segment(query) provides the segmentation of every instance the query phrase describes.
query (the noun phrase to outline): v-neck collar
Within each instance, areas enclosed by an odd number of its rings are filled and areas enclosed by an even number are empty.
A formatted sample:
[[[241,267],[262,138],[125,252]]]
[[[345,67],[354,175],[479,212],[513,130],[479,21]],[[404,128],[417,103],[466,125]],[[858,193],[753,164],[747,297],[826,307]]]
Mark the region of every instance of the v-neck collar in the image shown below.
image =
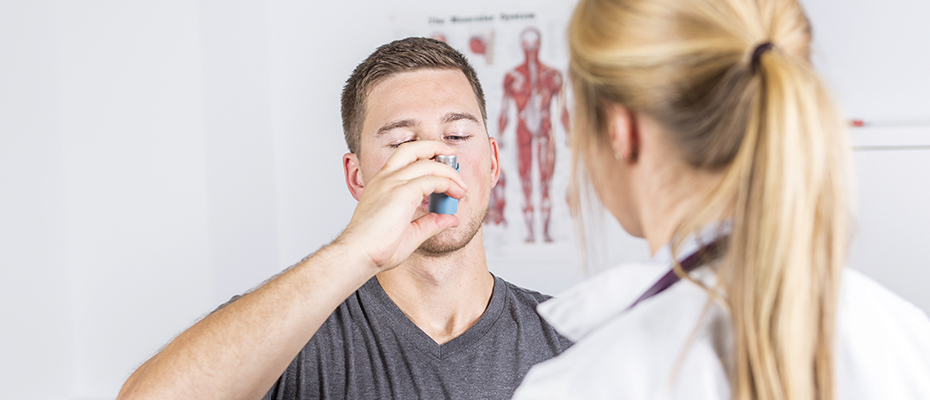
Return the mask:
[[[486,309],[479,319],[464,333],[441,345],[437,343],[411,320],[407,316],[390,298],[382,288],[376,277],[372,278],[358,290],[363,301],[380,309],[384,318],[389,321],[399,340],[405,341],[419,349],[440,359],[446,359],[461,351],[471,347],[487,334],[502,314],[505,308],[507,299],[506,293],[508,289],[506,284],[501,278],[494,276],[494,285],[491,298]]]

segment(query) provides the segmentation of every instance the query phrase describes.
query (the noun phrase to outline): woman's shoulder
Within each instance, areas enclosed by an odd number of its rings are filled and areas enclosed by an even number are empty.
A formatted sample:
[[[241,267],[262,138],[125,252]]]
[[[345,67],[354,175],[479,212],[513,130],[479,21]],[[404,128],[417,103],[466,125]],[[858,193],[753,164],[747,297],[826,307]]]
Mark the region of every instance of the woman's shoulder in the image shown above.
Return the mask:
[[[856,270],[848,268],[843,271],[840,301],[840,309],[853,307],[859,310],[878,311],[883,314],[889,311],[904,321],[921,321],[926,322],[928,318],[927,313],[886,288],[871,278]]]
[[[925,312],[858,271],[847,268],[843,275],[838,313],[837,356],[837,366],[839,398],[850,399],[886,398],[905,399],[930,399],[930,319]]]
[[[550,311],[555,311],[566,329],[585,338],[561,356],[533,367],[517,394],[520,399],[587,398],[666,398],[713,399],[729,397],[727,366],[733,340],[729,320],[725,311],[710,300],[705,290],[690,282],[681,282],[660,295],[629,310],[627,306],[666,269],[652,265],[628,265],[606,271],[556,297]],[[884,398],[907,399],[930,399],[930,320],[924,312],[857,271],[847,270],[843,276],[839,303],[836,365],[838,398],[846,400]]]
[[[682,281],[661,294],[628,309],[637,297],[669,269],[666,265],[632,264],[609,269],[550,301],[563,302],[549,310],[540,305],[540,311],[550,321],[550,311],[557,310],[562,323],[555,328],[570,329],[569,334],[582,335],[583,339],[559,357],[534,366],[515,396],[522,399],[599,398],[622,398],[645,399],[669,398],[710,399],[728,398],[729,389],[722,357],[728,350],[717,346],[727,340],[710,340],[717,335],[729,336],[726,314],[711,301],[705,290],[690,282]],[[688,392],[683,397],[677,391]],[[674,384],[669,380],[675,375]]]
[[[879,339],[892,338],[903,339],[910,338],[915,347],[930,351],[930,320],[927,313],[860,272],[847,268],[843,273],[839,303],[838,322],[841,335],[852,339],[877,341]],[[875,342],[873,346],[883,346],[883,342]]]

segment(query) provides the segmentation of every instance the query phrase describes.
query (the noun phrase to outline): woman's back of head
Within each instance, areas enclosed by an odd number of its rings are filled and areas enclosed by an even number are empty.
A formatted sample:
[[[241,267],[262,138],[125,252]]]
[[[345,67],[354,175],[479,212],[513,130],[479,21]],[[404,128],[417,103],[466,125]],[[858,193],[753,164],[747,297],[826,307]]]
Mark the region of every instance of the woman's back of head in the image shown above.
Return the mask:
[[[721,171],[722,179],[703,204],[678,226],[678,239],[724,214],[734,218],[728,250],[720,264],[719,275],[737,339],[732,380],[735,397],[767,399],[834,398],[833,348],[838,287],[848,243],[850,222],[847,202],[849,151],[842,122],[810,61],[811,27],[798,2],[791,0],[581,0],[569,28],[572,79],[576,100],[575,159],[605,142],[608,122],[605,104],[615,103],[658,120],[681,158],[693,168]]]

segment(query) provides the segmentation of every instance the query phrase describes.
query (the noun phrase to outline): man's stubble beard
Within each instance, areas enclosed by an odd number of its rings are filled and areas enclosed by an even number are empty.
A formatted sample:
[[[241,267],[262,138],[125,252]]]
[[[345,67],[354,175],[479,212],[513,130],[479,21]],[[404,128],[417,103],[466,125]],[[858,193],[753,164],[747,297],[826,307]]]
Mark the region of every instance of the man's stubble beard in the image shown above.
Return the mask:
[[[456,235],[459,237],[444,237],[448,234],[453,233],[447,230],[423,242],[415,252],[421,255],[429,257],[440,257],[459,250],[468,245],[474,238],[480,229],[489,209],[486,205],[482,212],[478,213],[477,218],[471,218],[462,225],[458,226],[465,228],[461,235]]]

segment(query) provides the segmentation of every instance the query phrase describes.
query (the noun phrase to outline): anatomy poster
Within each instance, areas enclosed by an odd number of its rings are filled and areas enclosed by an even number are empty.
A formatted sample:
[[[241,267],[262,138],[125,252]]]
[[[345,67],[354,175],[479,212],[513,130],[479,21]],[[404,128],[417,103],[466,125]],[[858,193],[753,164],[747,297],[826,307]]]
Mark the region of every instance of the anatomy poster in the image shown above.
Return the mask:
[[[571,124],[571,94],[566,83],[568,58],[565,33],[571,9],[544,6],[539,10],[495,10],[479,12],[463,12],[451,9],[444,12],[426,11],[418,16],[409,12],[391,17],[395,37],[424,36],[445,41],[467,56],[477,72],[486,96],[489,134],[500,143],[502,176],[492,193],[489,211],[483,228],[488,259],[565,263],[574,264],[578,260],[567,200],[570,169],[570,150],[567,145]]]

